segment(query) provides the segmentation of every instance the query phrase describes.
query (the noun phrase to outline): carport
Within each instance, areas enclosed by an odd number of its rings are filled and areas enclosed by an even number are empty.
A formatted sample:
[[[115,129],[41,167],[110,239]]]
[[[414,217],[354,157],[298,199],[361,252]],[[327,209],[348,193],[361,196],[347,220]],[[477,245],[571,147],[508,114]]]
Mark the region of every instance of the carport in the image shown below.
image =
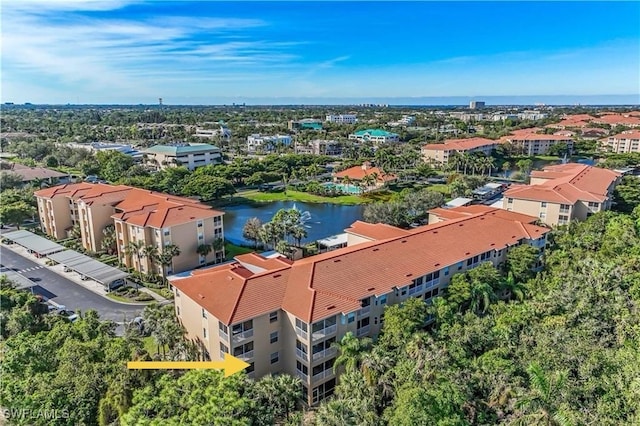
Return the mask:
[[[7,239],[35,253],[40,257],[66,250],[64,246],[28,231],[24,230],[18,230],[2,234],[2,239]]]
[[[34,286],[36,284],[32,280],[12,270],[7,269],[3,269],[0,273],[0,275],[4,275],[11,281],[15,284],[17,289],[22,289],[20,290],[28,289]]]
[[[107,265],[92,258],[72,250],[66,250],[49,255],[48,258],[76,272],[82,276],[93,280],[104,285],[108,290],[111,284],[118,280],[124,280],[129,274],[117,268]]]

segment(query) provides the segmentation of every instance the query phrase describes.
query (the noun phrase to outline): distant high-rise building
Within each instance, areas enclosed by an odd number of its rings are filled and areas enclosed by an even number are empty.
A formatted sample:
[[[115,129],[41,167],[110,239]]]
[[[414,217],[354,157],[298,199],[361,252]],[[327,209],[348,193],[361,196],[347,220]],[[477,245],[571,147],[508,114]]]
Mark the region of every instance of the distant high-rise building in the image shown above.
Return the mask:
[[[485,102],[483,101],[471,101],[469,105],[470,109],[479,109],[485,107]]]

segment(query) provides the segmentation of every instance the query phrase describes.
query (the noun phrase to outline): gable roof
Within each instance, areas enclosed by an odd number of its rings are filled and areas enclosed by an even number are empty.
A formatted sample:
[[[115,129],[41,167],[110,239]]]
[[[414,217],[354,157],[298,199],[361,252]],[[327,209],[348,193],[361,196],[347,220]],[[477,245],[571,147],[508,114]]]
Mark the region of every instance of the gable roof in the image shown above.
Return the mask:
[[[605,201],[609,196],[608,192],[610,185],[622,175],[611,170],[575,163],[548,166],[541,170],[532,173],[531,177],[546,179],[543,183],[532,185],[513,185],[504,193],[505,197],[566,204],[574,204],[580,200],[584,201],[601,202]]]
[[[296,261],[291,264],[257,273],[250,271],[238,261],[206,270],[196,271],[186,278],[172,278],[172,284],[226,324],[231,325],[281,308],[308,323],[341,313],[353,312],[361,307],[361,300],[366,297],[382,295],[409,284],[416,278],[488,251],[502,249],[523,239],[538,239],[549,229],[530,224],[537,218],[476,205],[467,217],[416,228],[410,231],[398,230],[398,235],[336,250]],[[519,220],[526,216],[526,224]],[[358,228],[361,224],[357,223],[351,228]]]
[[[499,144],[502,141],[498,141],[479,137],[474,138],[460,139],[455,139],[445,140],[443,144],[428,144],[421,147],[425,150],[449,150],[464,151],[481,147],[491,145]]]
[[[377,137],[394,137],[398,136],[398,134],[379,129],[367,129],[363,130],[360,130],[355,132],[354,134],[358,136],[365,136],[367,135]]]
[[[377,182],[385,182],[394,180],[398,177],[393,174],[388,174],[383,171],[377,167],[372,167],[363,165],[361,166],[354,166],[350,168],[335,173],[333,177],[342,178],[348,177],[353,180],[362,180],[366,175],[370,175],[377,174]]]

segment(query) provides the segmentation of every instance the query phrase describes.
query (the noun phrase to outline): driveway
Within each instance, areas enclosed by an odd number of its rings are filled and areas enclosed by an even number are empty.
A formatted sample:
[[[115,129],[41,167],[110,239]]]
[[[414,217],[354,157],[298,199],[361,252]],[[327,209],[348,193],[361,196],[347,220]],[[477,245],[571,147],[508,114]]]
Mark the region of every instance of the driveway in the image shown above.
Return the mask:
[[[33,292],[75,311],[96,310],[102,319],[107,319],[120,323],[131,320],[135,317],[140,315],[144,307],[124,304],[103,297],[71,281],[41,265],[4,247],[0,246],[0,267],[11,269],[34,281]]]

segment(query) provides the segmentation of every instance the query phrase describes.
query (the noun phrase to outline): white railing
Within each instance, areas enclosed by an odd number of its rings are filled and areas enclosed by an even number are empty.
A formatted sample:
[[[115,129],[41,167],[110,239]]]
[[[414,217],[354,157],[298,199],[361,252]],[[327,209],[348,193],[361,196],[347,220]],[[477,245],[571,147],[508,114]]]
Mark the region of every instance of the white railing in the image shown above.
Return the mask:
[[[307,361],[308,359],[308,355],[307,353],[302,351],[301,349],[297,348],[296,349],[296,356],[301,359]]]
[[[329,368],[317,374],[313,375],[313,380],[315,381],[323,379],[329,377],[333,375],[333,372],[331,368]]]
[[[254,356],[254,352],[252,349],[251,351],[245,352],[236,356],[237,358],[242,360],[247,361],[253,358]]]
[[[221,350],[220,353],[220,359],[223,360],[224,360],[227,353]]]
[[[337,329],[337,325],[332,325],[316,332],[313,332],[312,337],[313,341],[318,340],[326,337],[336,333]]]
[[[368,325],[358,329],[357,332],[357,336],[359,337],[368,334],[370,330],[370,326]]]
[[[299,370],[296,370],[296,374],[303,382],[307,383],[308,381],[308,375]]]
[[[224,330],[219,329],[219,335],[223,340],[228,342],[229,338],[228,334],[223,331]]]
[[[408,294],[411,295],[421,292],[423,290],[423,286],[422,284],[413,288],[409,288]]]
[[[238,334],[234,334],[233,337],[233,342],[236,343],[243,341],[249,338],[253,337],[253,329],[250,329]]]
[[[336,348],[331,348],[331,347],[321,351],[313,354],[313,359],[314,361],[320,359],[331,356],[336,354],[337,351]]]
[[[371,305],[364,307],[358,310],[357,312],[358,316],[363,316],[369,313],[371,309]]]
[[[296,328],[296,334],[305,340],[309,339],[308,338],[308,333],[305,331],[297,327]]]

